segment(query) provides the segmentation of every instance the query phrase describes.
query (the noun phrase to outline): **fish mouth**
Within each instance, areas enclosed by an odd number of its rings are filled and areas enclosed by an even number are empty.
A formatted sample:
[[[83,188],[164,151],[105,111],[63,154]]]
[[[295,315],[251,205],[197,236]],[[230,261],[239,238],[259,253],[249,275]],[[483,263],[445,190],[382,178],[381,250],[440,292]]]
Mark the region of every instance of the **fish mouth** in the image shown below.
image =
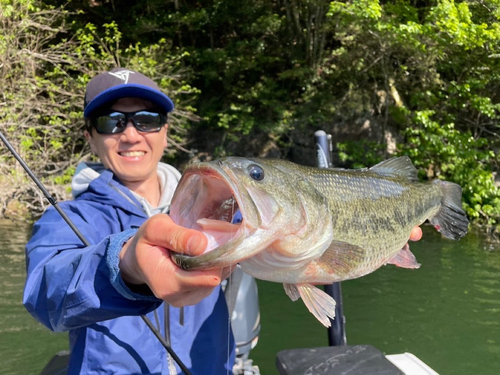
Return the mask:
[[[170,216],[178,225],[200,231],[207,237],[208,243],[205,254],[229,244],[241,241],[243,237],[250,234],[248,222],[245,218],[240,196],[236,185],[218,164],[200,163],[185,170],[172,199],[170,210]],[[194,268],[192,262],[190,267],[186,265],[188,258],[198,258],[207,266],[211,259],[204,259],[202,255],[193,257],[172,253],[172,258],[177,264],[186,269]]]

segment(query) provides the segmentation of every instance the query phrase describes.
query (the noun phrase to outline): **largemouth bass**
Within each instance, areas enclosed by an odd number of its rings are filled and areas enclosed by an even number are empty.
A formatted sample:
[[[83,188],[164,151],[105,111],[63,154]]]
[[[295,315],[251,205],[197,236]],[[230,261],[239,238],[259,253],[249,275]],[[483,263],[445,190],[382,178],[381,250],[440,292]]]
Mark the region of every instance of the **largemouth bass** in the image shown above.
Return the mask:
[[[244,271],[259,279],[284,283],[286,293],[294,300],[301,297],[311,313],[327,327],[335,313],[335,301],[326,293],[314,286],[361,277],[388,263],[407,268],[418,268],[419,265],[407,244],[412,228],[428,219],[446,238],[459,239],[467,233],[468,220],[461,204],[461,187],[455,183],[439,180],[428,183],[419,182],[415,168],[408,157],[393,158],[380,163],[371,168],[358,170],[313,168],[282,160],[230,157],[212,162],[193,164],[185,170],[173,197],[170,213],[173,220],[182,226],[202,231],[210,241],[204,254],[193,257],[172,253],[172,259],[183,269],[205,269],[225,267],[239,263]],[[240,224],[232,224],[235,211],[241,212],[242,220]]]

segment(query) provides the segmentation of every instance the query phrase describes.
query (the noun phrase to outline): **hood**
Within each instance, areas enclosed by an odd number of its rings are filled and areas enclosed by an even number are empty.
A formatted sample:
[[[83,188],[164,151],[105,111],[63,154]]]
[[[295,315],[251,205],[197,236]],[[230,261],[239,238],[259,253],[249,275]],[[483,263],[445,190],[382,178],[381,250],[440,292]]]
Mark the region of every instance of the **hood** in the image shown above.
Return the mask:
[[[157,171],[162,192],[159,205],[158,207],[154,207],[143,197],[131,191],[121,184],[124,189],[116,191],[135,204],[122,190],[126,190],[131,195],[139,202],[144,211],[149,217],[155,214],[168,212],[173,194],[181,175],[174,167],[164,163],[159,163]],[[72,182],[72,195],[75,200],[78,197],[89,190],[89,187],[92,182],[100,177],[103,172],[107,171],[102,163],[81,162],[77,167]]]
[[[73,199],[75,199],[84,192],[88,190],[89,185],[94,179],[98,178],[105,169],[102,163],[83,162],[78,164],[74,175],[72,181],[72,193]]]

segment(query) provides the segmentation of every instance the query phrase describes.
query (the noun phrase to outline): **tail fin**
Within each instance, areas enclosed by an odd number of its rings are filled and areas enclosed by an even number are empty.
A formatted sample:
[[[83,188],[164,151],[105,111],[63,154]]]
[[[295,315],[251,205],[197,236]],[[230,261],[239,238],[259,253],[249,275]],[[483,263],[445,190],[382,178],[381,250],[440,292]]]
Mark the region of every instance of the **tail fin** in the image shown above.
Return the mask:
[[[462,190],[459,185],[451,182],[439,180],[435,180],[434,183],[438,184],[443,194],[440,211],[435,216],[430,219],[431,224],[446,237],[448,238],[457,240],[461,238],[467,233],[469,221],[461,205]]]

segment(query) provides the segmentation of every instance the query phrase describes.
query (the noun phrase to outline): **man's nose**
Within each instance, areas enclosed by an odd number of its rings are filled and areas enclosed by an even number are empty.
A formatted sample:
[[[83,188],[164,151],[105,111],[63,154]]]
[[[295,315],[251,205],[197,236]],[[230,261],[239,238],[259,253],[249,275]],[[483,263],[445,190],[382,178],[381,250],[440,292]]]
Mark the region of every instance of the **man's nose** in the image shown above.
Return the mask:
[[[127,141],[130,142],[135,142],[139,140],[140,140],[141,135],[137,130],[131,120],[130,119],[127,123],[125,130],[122,133],[122,139]]]

